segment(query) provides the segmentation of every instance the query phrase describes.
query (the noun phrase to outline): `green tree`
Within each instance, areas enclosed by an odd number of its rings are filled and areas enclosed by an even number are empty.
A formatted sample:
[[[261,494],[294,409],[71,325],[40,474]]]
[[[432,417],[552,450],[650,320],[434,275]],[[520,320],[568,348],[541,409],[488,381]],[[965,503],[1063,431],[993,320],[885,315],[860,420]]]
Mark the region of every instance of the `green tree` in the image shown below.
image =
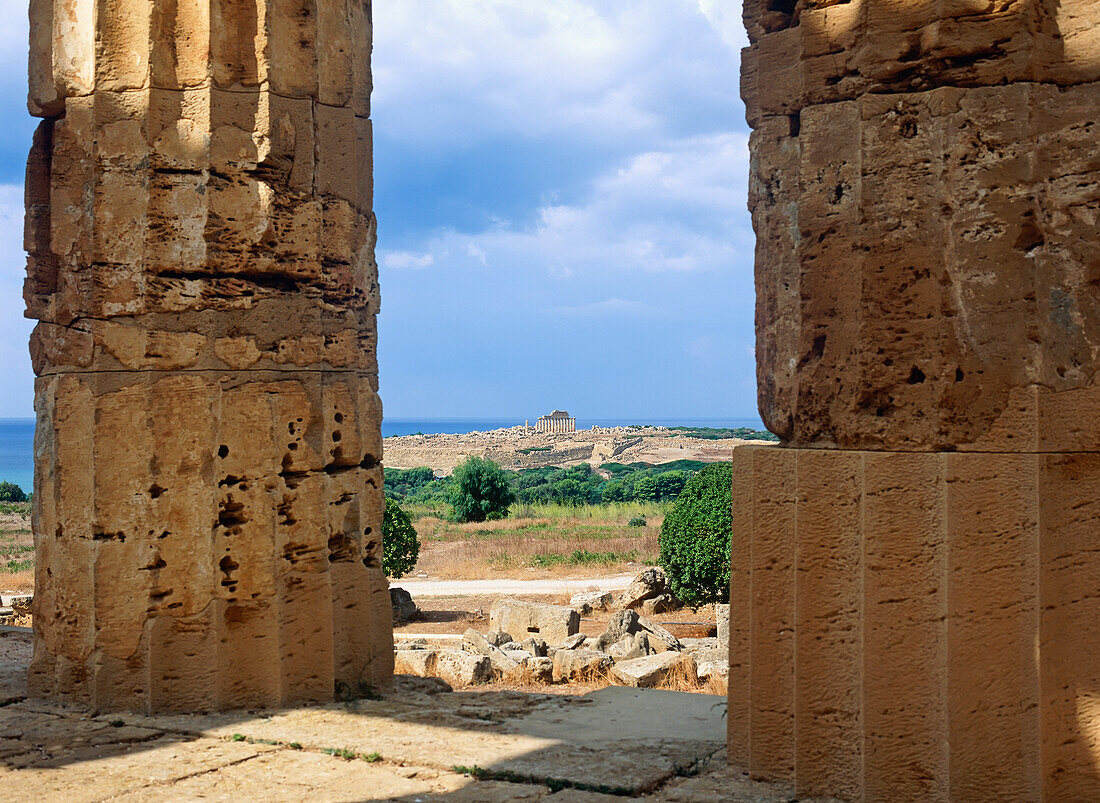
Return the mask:
[[[668,575],[674,594],[688,605],[728,601],[731,557],[730,550],[732,523],[732,468],[730,463],[709,464],[689,480],[662,525],[659,562]]]
[[[633,499],[636,501],[654,501],[657,497],[657,484],[653,477],[646,475],[640,477],[635,480],[633,490]]]
[[[476,456],[472,456],[457,466],[453,474],[454,486],[451,497],[455,520],[464,522],[473,521],[484,521],[488,518],[500,518],[507,514],[508,508],[515,500],[504,471],[494,461]]]
[[[27,502],[27,496],[20,486],[10,482],[4,481],[0,483],[0,502]]]
[[[382,566],[385,576],[392,578],[398,578],[409,572],[417,563],[420,544],[418,536],[409,516],[399,506],[395,500],[386,498],[382,528],[383,552]]]

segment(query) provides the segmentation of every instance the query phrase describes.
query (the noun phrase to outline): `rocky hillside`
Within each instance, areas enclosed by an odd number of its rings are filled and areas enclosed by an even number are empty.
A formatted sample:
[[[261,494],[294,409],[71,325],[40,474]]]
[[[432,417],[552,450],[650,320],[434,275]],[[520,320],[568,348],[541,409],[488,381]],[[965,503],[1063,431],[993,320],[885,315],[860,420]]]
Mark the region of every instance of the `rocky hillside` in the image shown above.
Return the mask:
[[[735,445],[764,443],[733,438],[713,440],[691,437],[663,427],[595,427],[570,433],[541,433],[521,426],[490,431],[461,434],[434,434],[393,437],[384,439],[383,465],[392,468],[410,468],[426,466],[441,474],[450,474],[456,465],[472,454],[490,458],[502,466],[513,470],[549,466],[563,467],[586,462],[595,467],[608,462],[630,463],[641,462],[655,464],[684,459],[712,462],[728,460]]]

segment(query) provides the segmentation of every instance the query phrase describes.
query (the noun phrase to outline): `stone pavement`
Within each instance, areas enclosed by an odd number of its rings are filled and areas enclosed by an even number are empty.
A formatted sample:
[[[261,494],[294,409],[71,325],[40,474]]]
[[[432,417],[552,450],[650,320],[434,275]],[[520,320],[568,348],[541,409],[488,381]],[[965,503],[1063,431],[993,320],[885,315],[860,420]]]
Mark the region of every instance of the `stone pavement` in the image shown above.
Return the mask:
[[[0,800],[131,801],[175,800],[488,801],[522,800],[585,801],[637,799],[678,801],[741,800],[777,801],[791,799],[786,788],[749,782],[743,774],[725,766],[725,699],[706,695],[612,687],[580,696],[468,690],[451,692],[436,679],[397,677],[393,689],[380,698],[274,711],[148,717],[131,714],[92,715],[25,696],[25,656],[11,649],[21,634],[4,633],[7,651],[22,660],[0,662]]]

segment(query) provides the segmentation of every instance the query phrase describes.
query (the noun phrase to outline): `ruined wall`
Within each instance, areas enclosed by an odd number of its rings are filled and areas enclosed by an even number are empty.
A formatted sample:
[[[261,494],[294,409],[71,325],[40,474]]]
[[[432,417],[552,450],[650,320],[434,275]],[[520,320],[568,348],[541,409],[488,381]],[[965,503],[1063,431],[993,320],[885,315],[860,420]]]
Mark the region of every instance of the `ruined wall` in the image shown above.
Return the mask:
[[[30,344],[36,379],[34,528],[37,554],[32,687],[36,692],[105,709],[198,710],[332,699],[335,684],[379,684],[392,670],[390,604],[381,565],[381,419],[375,350],[378,298],[371,172],[370,0],[249,0],[182,3],[141,0],[31,0],[30,109],[44,119],[36,133],[27,173],[27,316],[39,319]]]
[[[1100,552],[1100,382],[1100,227],[1100,6],[1088,0],[852,0],[746,0],[742,87],[751,127],[750,205],[757,237],[757,348],[760,413],[784,442],[781,448],[735,450],[730,702],[730,758],[762,777],[790,779],[799,791],[862,799],[1079,799],[1100,797]]]

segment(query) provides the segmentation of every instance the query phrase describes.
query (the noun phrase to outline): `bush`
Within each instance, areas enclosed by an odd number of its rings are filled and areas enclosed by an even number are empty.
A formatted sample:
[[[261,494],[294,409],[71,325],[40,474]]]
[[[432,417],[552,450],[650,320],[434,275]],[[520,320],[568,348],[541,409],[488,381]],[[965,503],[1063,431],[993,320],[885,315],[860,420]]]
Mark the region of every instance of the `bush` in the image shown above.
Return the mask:
[[[695,606],[705,603],[728,601],[731,554],[730,549],[732,522],[732,468],[730,463],[715,463],[707,466],[690,479],[671,510],[666,516],[661,531],[659,564],[665,569],[675,595],[685,603]]]
[[[4,481],[0,483],[0,502],[27,502],[27,496],[20,486],[10,482]]]
[[[647,519],[643,516],[639,515],[631,518],[627,523],[628,526],[633,527],[645,527],[647,524]]]
[[[462,522],[483,522],[492,514],[496,518],[506,517],[509,506],[516,500],[504,471],[493,461],[476,456],[472,456],[456,467],[453,476],[454,487],[451,496],[455,520]]]
[[[382,528],[383,550],[382,568],[387,577],[398,578],[412,570],[418,559],[420,545],[418,536],[407,513],[405,513],[393,499],[386,499]]]

